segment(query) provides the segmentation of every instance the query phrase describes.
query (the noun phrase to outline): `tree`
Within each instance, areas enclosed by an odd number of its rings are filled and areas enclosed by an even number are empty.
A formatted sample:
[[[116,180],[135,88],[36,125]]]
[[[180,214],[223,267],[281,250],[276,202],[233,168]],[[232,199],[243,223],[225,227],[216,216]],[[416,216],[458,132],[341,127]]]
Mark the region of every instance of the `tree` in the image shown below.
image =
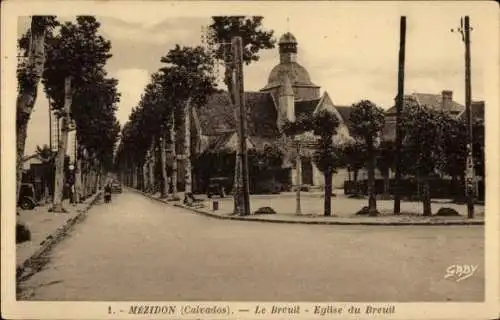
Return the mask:
[[[418,182],[423,188],[423,193],[422,198],[424,210],[423,215],[428,216],[432,215],[429,185],[428,179],[430,175],[434,174],[439,167],[439,162],[443,155],[441,146],[443,142],[441,140],[443,124],[446,121],[444,116],[440,113],[430,109],[425,106],[407,105],[402,115],[403,139],[403,153],[407,159],[404,167],[405,171],[404,173],[416,176]]]
[[[276,143],[266,144],[263,149],[251,149],[249,152],[249,169],[253,178],[258,180],[262,180],[269,181],[269,176],[271,179],[271,192],[276,192],[276,171],[281,169],[284,160],[285,150],[281,143],[275,142]]]
[[[116,104],[119,100],[119,95],[116,90],[117,80],[106,78],[105,63],[111,56],[110,51],[111,43],[98,34],[100,24],[93,16],[77,16],[76,23],[68,22],[61,26],[58,34],[48,39],[47,61],[43,75],[43,82],[46,93],[53,102],[53,107],[57,112],[59,117],[65,119],[62,134],[59,159],[66,153],[65,143],[69,129],[70,117],[75,121],[79,145],[84,146],[89,155],[88,174],[91,176],[83,178],[88,185],[84,188],[94,192],[102,181],[103,171],[110,168],[114,147],[119,131],[119,126],[115,118]],[[54,193],[54,211],[63,211],[60,201],[63,188],[58,183]],[[56,181],[63,181],[60,161],[56,165]],[[71,79],[71,92],[66,92],[66,80]]]
[[[223,63],[225,71],[224,74],[224,82],[227,87],[233,105],[236,105],[234,87],[233,70],[231,50],[229,45],[234,37],[238,36],[242,38],[243,54],[243,61],[247,65],[260,59],[259,51],[263,49],[272,49],[275,45],[275,41],[272,30],[264,30],[262,24],[263,16],[253,16],[249,17],[243,16],[214,16],[209,27],[210,33],[209,40],[215,47],[215,58]],[[236,154],[234,182],[234,213],[237,214],[244,212],[243,203],[243,192],[242,166],[240,158],[241,151],[238,147]]]
[[[190,171],[189,140],[188,129],[186,126],[190,120],[186,118],[190,114],[188,110],[191,106],[197,107],[206,103],[208,96],[215,92],[216,88],[216,81],[213,70],[214,66],[214,61],[212,56],[203,48],[199,46],[195,47],[181,47],[177,45],[172,49],[160,60],[167,65],[159,70],[162,72],[162,85],[164,92],[169,99],[170,103],[170,110],[168,127],[169,131],[170,153],[173,159],[172,166],[172,199],[178,199],[177,192],[177,154],[176,149],[177,141],[176,132],[179,128],[183,128],[184,136],[181,138],[183,143],[182,151],[186,166]],[[191,172],[185,172],[189,176],[188,183],[190,179]]]
[[[196,107],[205,104],[208,96],[216,90],[216,85],[213,70],[214,65],[213,58],[201,47],[182,47],[177,45],[160,59],[164,66],[157,72],[153,74],[150,82],[146,87],[138,106],[133,111],[122,131],[122,137],[115,160],[116,164],[128,172],[132,171],[132,186],[137,187],[137,167],[143,167],[143,188],[149,180],[153,181],[155,171],[150,162],[156,157],[152,141],[159,141],[162,183],[162,197],[166,196],[168,191],[167,178],[167,152],[168,148],[171,162],[169,169],[172,187],[171,200],[178,200],[177,191],[177,148],[182,153],[186,166],[189,171],[189,136],[187,128],[190,127],[188,106]],[[179,130],[184,132],[180,139],[176,136]],[[186,179],[189,185],[189,174],[186,172]],[[183,142],[182,148],[178,145],[179,140]]]
[[[351,143],[349,143],[342,147],[342,155],[343,161],[347,166],[349,171],[353,173],[353,181],[357,187],[358,175],[359,171],[366,166],[367,158],[367,153],[365,149],[365,144],[361,141],[355,140]],[[355,191],[359,193],[359,190]]]
[[[17,157],[16,166],[17,183],[16,188],[16,202],[19,198],[19,194],[22,176],[22,160],[24,156],[26,138],[28,125],[31,114],[37,98],[38,85],[43,73],[46,57],[45,43],[47,34],[50,34],[53,28],[58,24],[54,16],[33,16],[31,19],[30,29],[19,41],[19,48],[24,51],[24,56],[27,58],[25,63],[19,64],[17,70],[18,94],[16,104],[16,136],[17,140],[16,147],[16,153]]]
[[[48,145],[44,144],[43,147],[37,146],[35,152],[37,156],[45,166],[46,169],[49,165],[54,163],[55,154]],[[44,170],[44,174],[42,179],[43,183],[43,187],[44,191],[43,192],[44,196],[43,197],[44,201],[48,201],[49,195],[49,179],[51,179],[52,174],[49,174],[49,170]],[[50,173],[52,173],[52,167],[50,167]]]
[[[324,197],[324,216],[331,216],[332,208],[331,209],[332,181],[333,175],[341,164],[340,146],[334,145],[334,137],[337,133],[337,129],[340,123],[336,115],[328,110],[321,110],[315,114],[310,118],[300,117],[294,122],[290,122],[286,121],[283,126],[283,131],[288,135],[297,136],[303,133],[310,131],[317,137],[316,145],[313,156],[314,162],[318,169],[323,173],[325,182]]]
[[[331,207],[332,185],[332,179],[337,167],[341,164],[340,151],[339,146],[335,146],[333,142],[333,137],[336,135],[339,124],[339,120],[336,115],[326,110],[322,110],[313,116],[311,125],[314,135],[319,136],[318,146],[314,153],[314,162],[319,170],[323,172],[325,182],[324,197],[324,216],[331,216],[332,209]]]
[[[389,180],[390,170],[394,168],[395,160],[395,146],[393,141],[382,140],[378,148],[377,153],[376,162],[376,166],[380,172],[384,179],[384,195],[387,199],[389,196]]]
[[[377,141],[380,133],[384,125],[384,113],[382,109],[370,101],[368,100],[363,100],[353,105],[353,109],[350,115],[350,119],[353,124],[352,129],[353,136],[362,140],[366,146],[367,154],[368,184],[369,203],[368,208],[369,215],[375,216],[379,214],[376,207],[375,180],[375,150]]]

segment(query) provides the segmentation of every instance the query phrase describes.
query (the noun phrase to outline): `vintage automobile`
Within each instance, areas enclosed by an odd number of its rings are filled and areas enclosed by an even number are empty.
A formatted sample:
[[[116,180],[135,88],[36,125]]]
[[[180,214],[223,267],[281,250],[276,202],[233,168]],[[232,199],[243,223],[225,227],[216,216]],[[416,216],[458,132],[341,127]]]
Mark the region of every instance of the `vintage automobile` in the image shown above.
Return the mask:
[[[121,183],[115,180],[113,182],[112,180],[111,187],[111,192],[114,193],[122,193],[122,187]]]
[[[226,189],[229,179],[225,177],[215,177],[209,179],[209,183],[207,189],[207,197],[210,198],[214,195],[219,195],[223,199],[226,195]]]
[[[33,184],[29,183],[22,183],[20,189],[18,206],[22,209],[25,210],[32,210],[37,204],[35,196],[35,189]]]

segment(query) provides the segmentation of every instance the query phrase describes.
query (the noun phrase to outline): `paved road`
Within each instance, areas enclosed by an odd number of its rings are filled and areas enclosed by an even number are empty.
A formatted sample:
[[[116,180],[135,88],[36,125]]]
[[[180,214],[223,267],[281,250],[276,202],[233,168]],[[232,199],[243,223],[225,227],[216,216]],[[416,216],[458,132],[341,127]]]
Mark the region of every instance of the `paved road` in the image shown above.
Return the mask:
[[[270,301],[481,301],[484,297],[484,247],[482,226],[430,227],[402,227],[295,225],[216,220],[163,204],[133,192],[126,191],[114,198],[112,204],[100,204],[94,207],[83,222],[75,226],[69,237],[57,245],[50,254],[50,261],[43,270],[22,283],[23,292],[30,300],[143,301],[193,300]],[[447,267],[453,264],[478,264],[479,268],[473,276],[460,282],[444,278]]]

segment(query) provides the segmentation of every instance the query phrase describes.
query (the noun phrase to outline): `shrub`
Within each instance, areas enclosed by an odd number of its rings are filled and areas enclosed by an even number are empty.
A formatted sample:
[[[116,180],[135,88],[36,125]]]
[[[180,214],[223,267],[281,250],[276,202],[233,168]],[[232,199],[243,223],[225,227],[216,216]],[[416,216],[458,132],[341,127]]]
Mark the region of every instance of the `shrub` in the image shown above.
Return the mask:
[[[254,214],[258,215],[259,214],[276,214],[276,211],[270,207],[262,207],[257,210],[256,210]]]
[[[436,214],[434,215],[439,216],[460,216],[460,215],[455,209],[446,207],[442,207],[444,208],[440,208]]]
[[[31,239],[31,233],[27,226],[21,223],[16,223],[16,245],[17,243],[21,243],[32,240]]]

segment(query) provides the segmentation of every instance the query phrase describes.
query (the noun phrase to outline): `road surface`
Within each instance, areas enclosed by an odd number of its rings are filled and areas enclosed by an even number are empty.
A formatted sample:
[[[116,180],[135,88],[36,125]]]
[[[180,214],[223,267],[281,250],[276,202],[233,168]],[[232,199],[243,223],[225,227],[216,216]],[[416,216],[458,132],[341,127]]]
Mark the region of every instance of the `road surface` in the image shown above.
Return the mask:
[[[484,297],[484,228],[480,226],[345,226],[278,224],[213,219],[152,200],[132,191],[124,190],[124,194],[116,195],[110,204],[99,203],[90,210],[85,220],[75,226],[68,237],[61,242],[48,254],[50,261],[43,270],[21,283],[22,299],[37,300],[93,301],[169,301],[173,300],[202,301],[379,301],[415,302],[430,301],[482,301]],[[454,278],[444,279],[448,266],[457,264],[478,265],[475,275],[458,282]]]

